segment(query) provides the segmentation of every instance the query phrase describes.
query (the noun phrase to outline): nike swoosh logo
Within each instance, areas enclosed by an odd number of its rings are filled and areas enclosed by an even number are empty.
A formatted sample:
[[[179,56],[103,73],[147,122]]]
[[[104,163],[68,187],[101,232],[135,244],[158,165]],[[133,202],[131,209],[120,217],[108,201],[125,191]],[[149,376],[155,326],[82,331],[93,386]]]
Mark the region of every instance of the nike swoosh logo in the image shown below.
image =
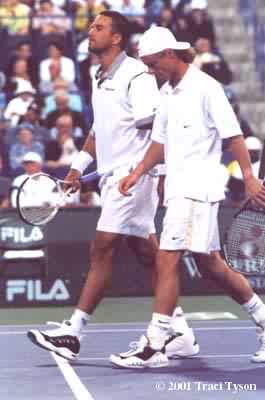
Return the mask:
[[[163,321],[159,320],[158,319],[158,323],[165,324],[167,324],[168,326],[168,322]]]

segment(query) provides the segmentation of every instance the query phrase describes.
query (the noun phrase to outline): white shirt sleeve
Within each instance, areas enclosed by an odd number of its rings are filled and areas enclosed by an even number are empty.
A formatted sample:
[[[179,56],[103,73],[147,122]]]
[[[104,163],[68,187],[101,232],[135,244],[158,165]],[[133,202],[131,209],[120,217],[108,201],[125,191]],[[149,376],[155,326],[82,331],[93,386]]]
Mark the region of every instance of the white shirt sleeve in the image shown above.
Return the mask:
[[[42,61],[41,62],[39,67],[39,71],[40,79],[41,81],[45,81],[50,82],[51,80],[49,68],[51,61],[50,59],[46,59]]]
[[[66,81],[70,82],[74,82],[75,80],[75,68],[74,63],[71,59],[66,57],[62,57],[61,63],[62,69],[62,76]]]
[[[133,113],[136,125],[139,128],[144,125],[152,123],[159,103],[160,95],[158,87],[154,76],[146,72],[145,71],[131,80],[128,90],[129,90],[129,96],[130,102],[132,106]]]
[[[167,127],[167,96],[161,96],[160,99],[160,104],[154,120],[154,122],[152,130],[151,139],[156,142],[163,144],[165,143]]]
[[[217,84],[218,85],[212,86],[212,90],[207,93],[209,93],[208,100],[208,108],[210,121],[212,120],[221,138],[228,138],[233,136],[242,135],[242,131],[239,124],[236,116],[231,105],[228,100],[221,85]]]

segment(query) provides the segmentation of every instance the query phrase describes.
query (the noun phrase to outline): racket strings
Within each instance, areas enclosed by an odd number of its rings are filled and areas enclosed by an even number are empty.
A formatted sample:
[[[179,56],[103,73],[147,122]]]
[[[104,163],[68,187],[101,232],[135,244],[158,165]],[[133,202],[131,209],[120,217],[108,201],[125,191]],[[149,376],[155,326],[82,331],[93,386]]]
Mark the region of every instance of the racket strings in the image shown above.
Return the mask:
[[[233,269],[246,274],[265,274],[265,214],[251,210],[245,210],[237,216],[233,222],[228,234],[226,246],[226,257],[228,262]]]
[[[20,214],[25,221],[35,225],[42,225],[51,220],[56,214],[59,208],[64,205],[66,196],[62,188],[61,183],[45,174],[38,174],[27,179],[22,186],[18,196],[18,207]]]

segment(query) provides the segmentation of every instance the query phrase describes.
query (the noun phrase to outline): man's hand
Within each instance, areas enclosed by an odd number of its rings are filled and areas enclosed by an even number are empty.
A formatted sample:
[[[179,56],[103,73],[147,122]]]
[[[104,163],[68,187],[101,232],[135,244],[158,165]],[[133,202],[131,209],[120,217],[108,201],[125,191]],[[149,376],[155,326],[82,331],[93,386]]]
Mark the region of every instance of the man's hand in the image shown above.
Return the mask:
[[[247,197],[252,201],[258,206],[265,208],[265,187],[262,183],[262,181],[252,176],[245,180],[245,189]]]
[[[81,188],[80,177],[81,175],[79,171],[74,169],[70,169],[69,173],[66,176],[64,180],[65,181],[64,186],[64,191],[67,191],[68,189],[72,189],[72,193],[76,192],[77,191]]]
[[[127,176],[120,180],[118,188],[121,194],[125,196],[129,196],[132,194],[128,193],[128,191],[129,189],[136,184],[139,178],[139,176],[133,172]]]

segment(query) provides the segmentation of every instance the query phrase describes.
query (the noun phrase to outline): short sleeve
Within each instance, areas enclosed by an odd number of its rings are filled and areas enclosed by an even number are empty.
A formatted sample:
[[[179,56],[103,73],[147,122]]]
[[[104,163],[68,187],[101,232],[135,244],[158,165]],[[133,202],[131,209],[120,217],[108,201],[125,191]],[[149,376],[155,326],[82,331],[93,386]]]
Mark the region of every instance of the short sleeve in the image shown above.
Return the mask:
[[[242,131],[239,124],[236,116],[233,109],[228,100],[221,85],[217,84],[212,86],[208,96],[208,110],[210,119],[214,124],[221,138],[228,138],[234,136],[241,135]]]
[[[139,128],[144,125],[152,123],[159,103],[160,93],[154,76],[146,72],[142,72],[131,80],[129,86],[129,94],[130,102],[132,107],[134,119],[137,127]]]
[[[167,96],[161,96],[161,100],[155,117],[153,126],[152,130],[151,139],[156,142],[163,144],[165,143],[166,136],[167,130]]]

